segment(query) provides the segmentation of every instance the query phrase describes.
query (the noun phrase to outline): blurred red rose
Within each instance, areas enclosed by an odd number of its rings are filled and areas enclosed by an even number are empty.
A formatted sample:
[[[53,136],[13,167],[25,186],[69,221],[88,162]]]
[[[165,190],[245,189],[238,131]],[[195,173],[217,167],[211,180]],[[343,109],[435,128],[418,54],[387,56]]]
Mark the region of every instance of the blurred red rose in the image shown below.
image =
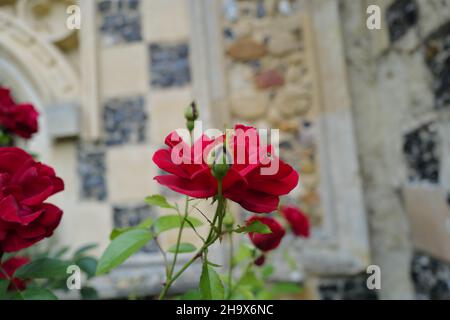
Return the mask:
[[[0,125],[12,133],[26,139],[30,139],[32,135],[38,131],[38,116],[39,114],[32,104],[16,104],[12,98],[8,89],[0,88]]]
[[[284,217],[289,223],[291,227],[293,232],[296,236],[308,238],[310,234],[310,225],[309,218],[298,208],[290,205],[288,206],[281,206],[281,213]]]
[[[30,259],[23,257],[13,257],[0,264],[0,279],[8,279],[8,278],[12,280],[10,286],[9,284],[8,290],[17,290],[22,291],[26,289],[26,280],[21,279],[17,278],[12,278],[16,270],[22,266],[30,262]]]
[[[26,152],[18,148],[0,148],[0,252],[13,252],[26,248],[43,239],[52,235],[55,228],[59,225],[62,215],[62,211],[54,205],[44,202],[47,198],[64,189],[64,181],[55,175],[55,171],[50,167],[36,161]]]
[[[268,217],[253,216],[247,221],[247,225],[249,225],[254,221],[259,221],[264,224],[268,226],[273,233],[267,234],[254,233],[252,232],[248,234],[250,239],[255,246],[259,249],[263,251],[269,251],[277,248],[285,234],[284,228],[274,218]]]
[[[226,139],[227,149],[233,160],[222,182],[223,196],[238,203],[244,208],[250,211],[260,213],[268,213],[277,209],[279,202],[279,196],[287,194],[298,184],[298,173],[290,166],[279,159],[274,153],[271,145],[266,146],[260,140],[256,128],[237,125],[233,133],[228,137],[222,136],[216,139],[203,136],[190,146],[183,142],[176,132],[171,133],[166,139],[166,145],[170,148],[158,150],[153,156],[153,160],[159,168],[170,174],[154,177],[159,183],[177,192],[196,198],[207,198],[217,195],[217,181],[212,174],[207,162],[208,156],[213,149],[224,144]],[[173,159],[174,155],[179,158],[181,163],[176,163]]]

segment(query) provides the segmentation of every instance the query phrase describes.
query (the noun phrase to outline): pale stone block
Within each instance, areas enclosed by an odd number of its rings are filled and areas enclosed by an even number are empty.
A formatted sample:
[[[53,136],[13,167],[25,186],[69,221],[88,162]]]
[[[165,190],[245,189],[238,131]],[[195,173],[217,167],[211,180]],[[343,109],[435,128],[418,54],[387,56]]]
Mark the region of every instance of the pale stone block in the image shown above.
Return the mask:
[[[105,99],[115,97],[138,95],[145,94],[148,90],[149,86],[148,71],[148,51],[145,44],[139,43],[137,44],[111,47],[107,48],[103,48],[100,54],[100,80],[101,96]]]
[[[149,1],[142,1],[142,13],[143,35],[144,40],[149,41],[167,41],[187,39],[189,35],[188,6],[187,8],[188,1],[184,0],[153,0]]]
[[[57,176],[63,179],[65,186],[65,190],[51,197],[51,203],[54,203],[62,208],[65,205],[66,201],[71,202],[76,202],[79,197],[79,178],[77,172],[77,148],[75,144],[71,143],[57,143],[53,145],[52,151],[49,156],[50,157],[47,163],[55,169]]]
[[[62,103],[50,106],[45,109],[45,114],[47,118],[48,130],[49,135],[55,139],[65,138],[78,136],[80,132],[80,109],[77,104],[67,103]]]
[[[151,161],[155,150],[146,145],[138,145],[136,146],[128,146],[116,148],[112,148],[107,152],[106,163],[108,170],[107,180],[108,184],[109,198],[113,203],[140,202],[144,200],[146,196],[157,193],[157,188],[156,183],[153,179],[157,174],[157,166]]]
[[[59,246],[69,246],[73,251],[87,244],[95,243],[99,246],[91,252],[99,257],[109,244],[109,235],[113,227],[111,211],[110,205],[106,203],[88,202],[74,202],[66,202],[62,208],[64,212],[63,218],[61,224],[56,232],[56,236]]]
[[[151,94],[148,99],[152,112],[149,120],[150,122],[151,142],[158,145],[162,145],[167,135],[174,130],[181,128],[186,128],[186,121],[184,117],[185,108],[192,102],[193,98],[191,87],[185,87],[187,88],[160,91],[156,91]],[[199,105],[201,115],[202,113],[202,109]]]

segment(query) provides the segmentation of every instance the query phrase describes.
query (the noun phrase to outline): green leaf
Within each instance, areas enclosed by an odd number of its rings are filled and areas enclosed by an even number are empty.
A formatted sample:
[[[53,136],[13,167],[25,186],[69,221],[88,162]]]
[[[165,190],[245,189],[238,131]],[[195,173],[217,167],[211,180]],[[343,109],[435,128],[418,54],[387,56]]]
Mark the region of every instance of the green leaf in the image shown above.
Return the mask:
[[[58,299],[50,290],[43,288],[33,287],[31,287],[27,289],[16,295],[15,299],[28,300],[58,300]]]
[[[74,254],[74,258],[76,259],[80,258],[87,252],[97,247],[99,245],[92,243],[94,244],[88,244],[78,249]]]
[[[58,259],[62,258],[69,250],[70,248],[68,246],[64,246],[66,247],[63,247],[54,253],[53,258]]]
[[[0,300],[6,295],[8,287],[9,287],[10,282],[8,280],[4,279],[0,279]]]
[[[241,278],[239,284],[239,285],[248,286],[252,288],[254,290],[263,290],[264,288],[264,282],[256,276],[255,272],[250,269],[249,268]]]
[[[80,293],[82,299],[85,300],[97,300],[100,298],[96,289],[92,287],[86,287],[88,286],[81,288]]]
[[[52,258],[40,258],[29,263],[21,267],[14,273],[14,277],[22,279],[48,279],[65,278],[67,275],[67,269],[70,265],[70,262]]]
[[[80,268],[82,270],[87,274],[88,278],[90,278],[94,277],[96,272],[97,266],[97,261],[95,258],[91,257],[83,257],[77,260],[76,259],[76,263]]]
[[[179,248],[178,246],[178,253],[188,253],[193,252],[197,249],[196,248],[193,244],[189,243],[180,243]],[[177,252],[175,244],[168,249],[168,252],[175,253]]]
[[[134,253],[138,251],[150,241],[154,237],[148,230],[142,229],[134,229],[121,234],[111,242],[103,254],[98,264],[96,275],[105,274],[124,262],[128,258]]]
[[[240,233],[250,233],[250,232],[262,234],[268,234],[272,233],[272,232],[268,226],[257,220],[254,220],[250,225],[237,228],[236,230],[235,228],[235,232]]]
[[[114,240],[116,237],[125,232],[127,232],[131,230],[142,229],[150,229],[150,228],[153,224],[153,220],[152,218],[148,218],[146,219],[136,226],[132,227],[118,228],[113,229],[110,235],[110,240]]]
[[[202,273],[200,279],[200,290],[202,295],[202,299],[207,300],[224,300],[224,287],[220,278],[216,271],[206,263],[203,264]]]
[[[197,289],[193,289],[189,290],[185,293],[181,295],[176,298],[178,300],[201,300],[202,296],[199,290]]]
[[[175,209],[175,206],[169,204],[165,197],[161,195],[151,195],[153,196],[148,196],[145,200],[146,203],[150,205],[157,206],[162,208],[166,208]]]
[[[262,270],[262,275],[264,279],[268,279],[274,272],[274,267],[271,265],[265,265]]]
[[[253,257],[254,249],[247,244],[246,243],[242,243],[239,247],[238,251],[236,254],[233,258],[233,265],[235,266],[239,264],[248,259]]]
[[[181,225],[183,218],[178,215],[165,215],[160,217],[155,221],[154,226],[154,230],[156,234],[160,234],[161,233],[172,229],[179,228]],[[194,226],[195,227],[202,226],[203,222],[196,218],[192,217],[187,217],[189,224]]]
[[[208,264],[213,267],[223,267],[221,265],[214,263],[208,260],[207,263]]]

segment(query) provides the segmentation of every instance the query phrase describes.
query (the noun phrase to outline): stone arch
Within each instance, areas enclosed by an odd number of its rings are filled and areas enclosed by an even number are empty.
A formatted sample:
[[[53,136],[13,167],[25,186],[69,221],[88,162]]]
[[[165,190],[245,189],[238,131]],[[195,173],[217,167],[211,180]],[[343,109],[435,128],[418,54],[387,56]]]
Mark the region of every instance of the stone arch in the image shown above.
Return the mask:
[[[31,101],[43,115],[46,106],[62,102],[76,102],[79,98],[79,84],[78,77],[70,64],[52,43],[38,35],[20,20],[7,14],[0,12],[0,79],[2,83],[12,88],[19,101]],[[30,148],[40,152],[45,159],[51,145],[47,133],[47,126],[44,116],[40,120],[41,131],[30,141]]]

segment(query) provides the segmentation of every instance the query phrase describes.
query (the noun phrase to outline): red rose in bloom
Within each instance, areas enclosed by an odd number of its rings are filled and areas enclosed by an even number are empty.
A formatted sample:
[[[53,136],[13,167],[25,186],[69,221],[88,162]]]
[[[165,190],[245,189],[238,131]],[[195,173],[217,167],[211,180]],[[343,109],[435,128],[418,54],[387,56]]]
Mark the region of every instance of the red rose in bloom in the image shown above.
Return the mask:
[[[25,257],[13,257],[8,260],[4,262],[0,265],[0,279],[11,279],[12,283],[9,285],[8,290],[17,290],[22,291],[26,289],[26,281],[18,278],[11,278],[14,274],[17,269],[31,261]]]
[[[223,144],[227,139],[227,151],[233,155],[229,156],[233,161],[222,182],[222,192],[224,197],[236,202],[249,211],[260,213],[268,213],[277,209],[279,201],[279,196],[287,194],[298,184],[298,173],[290,166],[279,159],[273,152],[272,146],[263,144],[260,140],[256,128],[237,125],[233,133],[225,140],[225,136],[215,139],[203,136],[190,146],[183,142],[176,132],[171,133],[166,139],[166,145],[170,148],[158,150],[153,157],[153,161],[163,170],[170,174],[154,177],[159,183],[177,192],[196,198],[207,198],[217,195],[218,182],[213,176],[207,162],[208,155],[214,148]],[[175,154],[182,162],[178,163],[172,159]]]
[[[259,221],[264,224],[268,226],[273,233],[267,234],[249,233],[249,237],[253,244],[258,248],[263,251],[269,251],[277,248],[285,234],[285,230],[283,228],[280,223],[279,223],[274,219],[269,217],[265,217],[253,216],[247,221],[247,225],[249,225],[254,221]]]
[[[55,175],[55,171],[51,168],[34,160],[28,153],[18,148],[0,148],[0,252],[14,252],[28,247],[44,238],[52,235],[54,230],[58,225],[62,216],[62,211],[54,205],[43,202],[50,196],[65,189],[63,181]]]
[[[9,89],[0,88],[0,125],[12,133],[28,140],[32,135],[38,131],[38,116],[39,114],[32,104],[16,104],[11,97]]]
[[[293,206],[281,206],[281,213],[284,217],[289,223],[291,227],[293,232],[296,236],[308,238],[310,234],[310,225],[308,217],[299,209]]]

